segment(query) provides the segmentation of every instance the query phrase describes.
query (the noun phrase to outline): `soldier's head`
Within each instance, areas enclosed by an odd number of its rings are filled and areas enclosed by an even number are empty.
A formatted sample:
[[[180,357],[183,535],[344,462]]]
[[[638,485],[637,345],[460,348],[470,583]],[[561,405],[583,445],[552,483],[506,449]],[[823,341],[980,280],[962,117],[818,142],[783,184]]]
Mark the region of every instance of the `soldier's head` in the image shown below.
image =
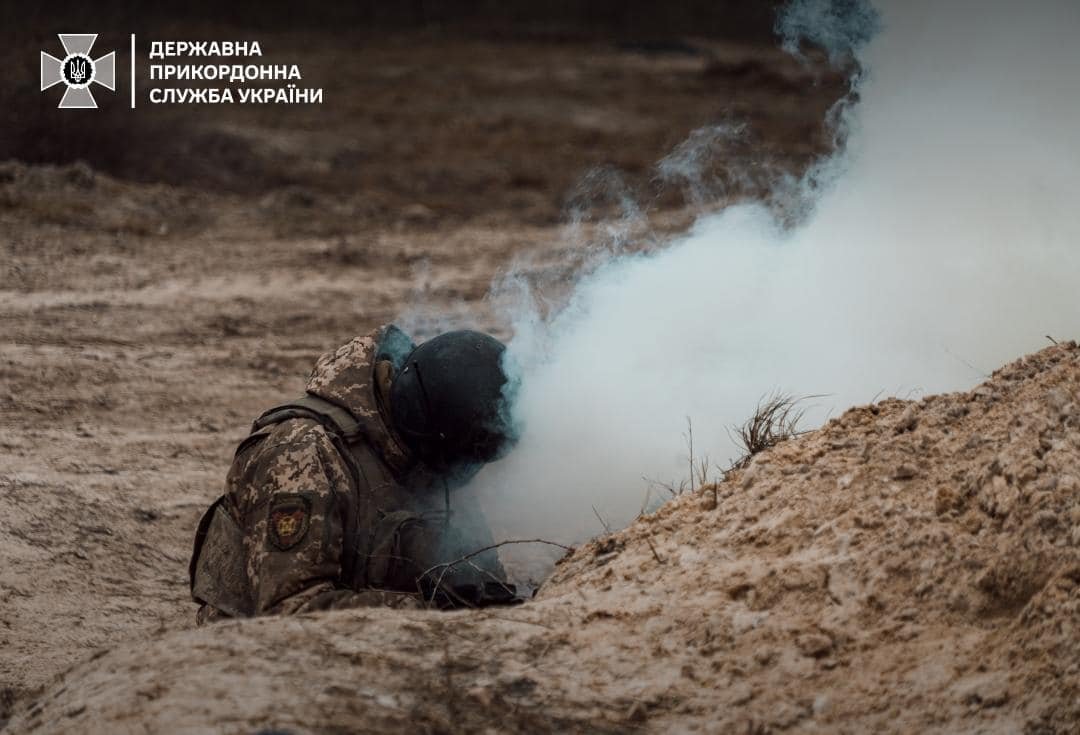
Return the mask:
[[[458,330],[439,335],[417,346],[403,361],[391,384],[390,393],[390,410],[394,427],[421,461],[435,470],[449,471],[490,462],[506,451],[512,442],[512,433],[506,396],[507,378],[503,364],[505,345],[489,335],[472,330]]]

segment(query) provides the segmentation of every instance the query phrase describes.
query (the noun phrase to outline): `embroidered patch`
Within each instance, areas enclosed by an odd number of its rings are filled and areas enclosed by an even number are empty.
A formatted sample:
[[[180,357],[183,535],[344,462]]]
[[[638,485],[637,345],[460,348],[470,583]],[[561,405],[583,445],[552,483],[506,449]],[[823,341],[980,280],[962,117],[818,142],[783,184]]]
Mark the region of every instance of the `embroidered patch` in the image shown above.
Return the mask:
[[[290,495],[276,500],[270,509],[268,521],[268,530],[271,543],[278,549],[284,551],[292,548],[302,541],[308,531],[310,516],[310,501],[305,497],[298,495]]]

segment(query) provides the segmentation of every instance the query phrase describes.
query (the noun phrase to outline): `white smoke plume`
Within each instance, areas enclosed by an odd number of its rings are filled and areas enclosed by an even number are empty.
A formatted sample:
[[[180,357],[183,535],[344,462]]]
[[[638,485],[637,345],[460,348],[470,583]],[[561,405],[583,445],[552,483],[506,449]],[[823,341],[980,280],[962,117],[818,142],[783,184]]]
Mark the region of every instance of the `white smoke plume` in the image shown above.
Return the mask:
[[[815,39],[853,47],[863,70],[857,103],[843,117],[847,138],[843,151],[818,171],[814,207],[792,227],[783,227],[763,204],[741,204],[699,220],[690,232],[659,251],[618,255],[583,278],[566,307],[550,318],[523,309],[509,350],[522,377],[515,415],[524,430],[516,450],[482,471],[475,482],[499,535],[577,541],[602,531],[592,507],[612,526],[624,525],[640,511],[646,491],[644,476],[673,481],[686,476],[685,417],[692,417],[696,452],[723,466],[737,451],[726,430],[750,416],[761,397],[774,391],[821,395],[809,424],[880,395],[913,396],[971,387],[1000,364],[1048,344],[1044,335],[1074,339],[1080,327],[1080,55],[1080,5],[1074,0],[1037,0],[1024,4],[999,0],[897,0],[881,3],[879,18],[850,2],[861,28],[840,28],[835,13],[822,13],[826,30]],[[814,7],[835,7],[835,3],[799,2],[786,30],[807,34]],[[869,22],[881,31],[862,48]]]

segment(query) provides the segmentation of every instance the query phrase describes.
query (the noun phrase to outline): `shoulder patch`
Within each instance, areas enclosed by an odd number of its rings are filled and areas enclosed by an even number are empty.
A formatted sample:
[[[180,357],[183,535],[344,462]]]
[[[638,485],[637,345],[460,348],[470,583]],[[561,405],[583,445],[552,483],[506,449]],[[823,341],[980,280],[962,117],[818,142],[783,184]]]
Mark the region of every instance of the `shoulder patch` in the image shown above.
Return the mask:
[[[270,507],[268,521],[268,533],[272,545],[279,550],[285,551],[291,549],[301,542],[306,535],[310,524],[311,503],[309,499],[301,495],[292,494],[275,497]]]

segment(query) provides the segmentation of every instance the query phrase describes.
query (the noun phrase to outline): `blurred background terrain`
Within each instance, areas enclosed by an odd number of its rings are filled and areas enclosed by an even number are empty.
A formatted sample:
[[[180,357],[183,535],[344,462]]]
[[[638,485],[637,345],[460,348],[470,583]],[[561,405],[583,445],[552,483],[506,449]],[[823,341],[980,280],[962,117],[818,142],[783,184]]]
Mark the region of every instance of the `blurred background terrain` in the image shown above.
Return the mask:
[[[19,30],[3,52],[9,75],[0,97],[0,159],[61,165],[82,162],[117,179],[234,195],[263,195],[288,188],[290,201],[320,200],[318,230],[353,232],[360,223],[393,220],[422,206],[433,219],[459,221],[503,212],[537,225],[558,221],[567,197],[584,172],[595,167],[617,167],[634,190],[677,206],[677,195],[649,189],[654,165],[696,128],[726,120],[746,123],[756,140],[752,150],[797,168],[822,150],[821,120],[826,107],[837,95],[842,77],[791,59],[775,48],[771,33],[773,9],[768,3],[690,3],[677,8],[644,3],[358,3],[342,8],[299,9],[294,3],[259,3],[257,12],[198,1],[181,10],[73,4],[62,13],[53,5],[6,11],[2,27]],[[259,40],[264,56],[230,61],[301,65],[304,86],[324,88],[322,105],[151,105],[146,99],[150,40]],[[38,94],[38,48],[57,54],[56,17],[69,26],[82,14],[87,28],[101,28],[93,55],[118,50],[118,91],[98,94],[100,111],[75,116],[57,114],[58,89]],[[128,31],[139,34],[139,109],[128,110]]]

